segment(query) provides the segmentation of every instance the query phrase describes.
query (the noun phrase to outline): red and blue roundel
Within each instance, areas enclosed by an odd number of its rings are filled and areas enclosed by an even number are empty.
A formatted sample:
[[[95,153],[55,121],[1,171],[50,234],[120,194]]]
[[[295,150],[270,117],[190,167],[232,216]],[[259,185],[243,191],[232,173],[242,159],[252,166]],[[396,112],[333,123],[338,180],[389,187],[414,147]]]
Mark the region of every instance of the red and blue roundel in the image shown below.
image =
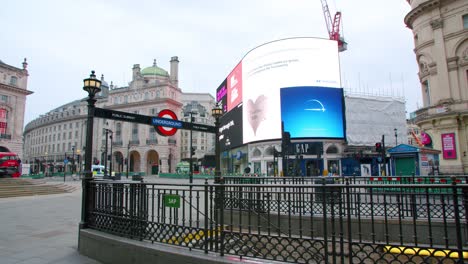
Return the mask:
[[[178,128],[182,128],[182,122],[178,120],[176,115],[173,111],[168,109],[163,109],[165,110],[161,110],[158,114],[158,117],[154,117],[152,120],[152,124],[155,125],[156,130],[160,135],[165,136],[170,136],[174,135],[177,131]]]

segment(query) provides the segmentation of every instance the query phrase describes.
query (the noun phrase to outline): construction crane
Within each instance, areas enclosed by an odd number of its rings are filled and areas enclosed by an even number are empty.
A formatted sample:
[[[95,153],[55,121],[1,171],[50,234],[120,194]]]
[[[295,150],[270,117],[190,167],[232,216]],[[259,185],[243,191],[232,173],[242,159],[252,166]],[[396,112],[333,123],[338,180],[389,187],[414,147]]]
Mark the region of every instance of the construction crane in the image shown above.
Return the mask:
[[[334,40],[338,42],[338,46],[339,52],[341,52],[347,50],[347,44],[344,39],[344,38],[340,36],[340,34],[341,12],[336,12],[334,16],[334,19],[332,20],[328,6],[327,1],[325,0],[321,0],[322,6],[323,11],[327,28],[329,34],[329,38],[330,40]]]

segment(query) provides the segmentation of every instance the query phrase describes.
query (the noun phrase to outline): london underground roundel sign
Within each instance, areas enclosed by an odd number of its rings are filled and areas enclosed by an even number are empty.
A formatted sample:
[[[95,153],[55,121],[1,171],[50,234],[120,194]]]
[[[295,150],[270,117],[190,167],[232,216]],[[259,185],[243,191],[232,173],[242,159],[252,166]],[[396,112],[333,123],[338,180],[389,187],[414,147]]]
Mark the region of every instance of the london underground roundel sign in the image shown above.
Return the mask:
[[[157,126],[155,126],[156,130],[160,135],[165,136],[170,136],[174,135],[177,131],[177,129],[182,127],[182,123],[181,122],[177,120],[177,116],[176,115],[173,111],[168,109],[164,109],[159,112],[158,117],[159,119],[153,119],[153,124]],[[172,119],[173,120],[168,120],[168,119]],[[163,125],[167,125],[168,126],[163,126]]]

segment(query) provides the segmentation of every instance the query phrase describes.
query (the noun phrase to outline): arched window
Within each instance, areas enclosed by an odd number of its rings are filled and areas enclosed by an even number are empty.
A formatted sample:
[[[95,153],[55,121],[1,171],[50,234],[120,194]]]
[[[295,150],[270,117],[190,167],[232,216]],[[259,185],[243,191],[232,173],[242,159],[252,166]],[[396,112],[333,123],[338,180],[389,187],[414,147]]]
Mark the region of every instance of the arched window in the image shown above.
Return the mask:
[[[334,145],[333,145],[329,147],[328,148],[326,152],[328,154],[337,154],[338,152],[338,148]]]
[[[260,157],[261,156],[261,152],[257,147],[253,152],[253,157]]]

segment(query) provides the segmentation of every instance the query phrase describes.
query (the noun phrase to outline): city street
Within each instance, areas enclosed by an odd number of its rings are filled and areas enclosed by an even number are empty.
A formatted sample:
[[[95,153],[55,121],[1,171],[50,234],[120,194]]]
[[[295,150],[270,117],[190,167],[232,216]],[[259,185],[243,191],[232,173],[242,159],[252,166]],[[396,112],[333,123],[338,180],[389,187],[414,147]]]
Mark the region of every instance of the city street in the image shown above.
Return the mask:
[[[3,264],[67,264],[74,263],[97,264],[98,262],[81,255],[77,252],[78,238],[78,226],[80,221],[81,211],[81,188],[71,193],[65,194],[8,198],[0,199],[0,221],[1,225],[0,232],[0,262]],[[68,181],[67,184],[77,185],[81,186],[81,181]]]

